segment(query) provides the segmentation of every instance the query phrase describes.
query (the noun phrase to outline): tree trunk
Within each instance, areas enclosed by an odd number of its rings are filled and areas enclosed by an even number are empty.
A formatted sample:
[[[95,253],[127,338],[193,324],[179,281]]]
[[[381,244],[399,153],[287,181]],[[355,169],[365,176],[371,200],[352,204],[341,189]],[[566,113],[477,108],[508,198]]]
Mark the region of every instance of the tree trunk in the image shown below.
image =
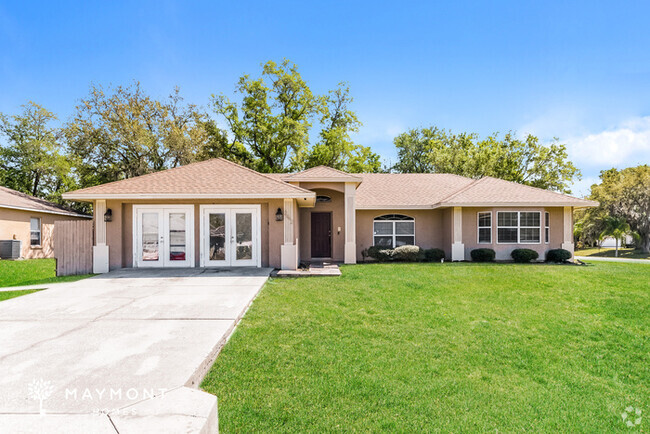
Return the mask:
[[[641,246],[642,244],[642,252],[645,253],[650,253],[650,234],[646,234],[646,235],[643,240]]]
[[[615,257],[618,257],[618,248],[619,242],[618,238],[615,238]]]

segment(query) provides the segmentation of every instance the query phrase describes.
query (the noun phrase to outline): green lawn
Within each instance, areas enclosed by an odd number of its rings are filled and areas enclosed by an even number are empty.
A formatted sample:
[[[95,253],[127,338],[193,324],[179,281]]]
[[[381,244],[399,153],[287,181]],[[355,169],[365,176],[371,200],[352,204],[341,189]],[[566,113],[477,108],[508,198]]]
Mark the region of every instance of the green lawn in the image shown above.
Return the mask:
[[[2,301],[6,300],[20,296],[29,294],[35,292],[39,291],[37,290],[19,290],[15,291],[0,291],[0,301]]]
[[[45,283],[74,281],[86,278],[93,275],[68,276],[60,277],[56,277],[56,265],[54,259],[34,259],[18,261],[0,260],[0,287],[6,287],[28,285]]]
[[[615,257],[615,248],[589,248],[575,251],[575,256],[583,256],[606,257]],[[627,248],[619,248],[619,253],[618,257],[624,258],[641,259],[650,259],[650,254],[644,253],[639,249]]]
[[[650,268],[644,264],[596,263],[589,266],[464,264],[372,264],[343,267],[342,278],[274,279],[265,286],[201,385],[219,398],[219,419],[222,432],[420,431],[467,432],[512,432],[516,431],[579,432],[628,431],[620,416],[627,406],[643,409],[642,431],[650,430]]]

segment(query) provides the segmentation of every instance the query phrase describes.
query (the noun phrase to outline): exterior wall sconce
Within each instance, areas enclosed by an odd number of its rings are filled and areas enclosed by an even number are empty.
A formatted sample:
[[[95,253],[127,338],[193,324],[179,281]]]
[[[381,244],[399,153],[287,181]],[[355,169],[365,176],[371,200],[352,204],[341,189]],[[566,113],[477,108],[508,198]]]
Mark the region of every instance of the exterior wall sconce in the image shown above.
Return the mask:
[[[283,213],[281,208],[278,208],[276,213],[275,215],[276,221],[283,221]]]
[[[112,220],[112,211],[111,209],[107,209],[104,215],[104,222],[111,222]]]

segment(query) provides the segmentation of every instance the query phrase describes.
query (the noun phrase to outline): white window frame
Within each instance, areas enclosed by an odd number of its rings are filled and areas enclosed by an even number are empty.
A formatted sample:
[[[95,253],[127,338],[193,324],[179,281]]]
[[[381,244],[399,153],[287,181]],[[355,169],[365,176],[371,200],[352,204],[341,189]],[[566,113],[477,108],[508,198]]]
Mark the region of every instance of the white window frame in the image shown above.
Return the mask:
[[[416,242],[416,235],[415,218],[411,216],[404,214],[388,213],[390,214],[383,214],[373,217],[372,234],[373,247],[375,244],[375,237],[387,237],[392,236],[392,249],[394,249],[396,245],[396,236],[413,236],[413,245],[417,245]],[[413,234],[395,234],[395,222],[413,222]],[[388,223],[392,223],[392,235],[387,234],[379,235],[375,235],[374,224],[377,222]],[[402,215],[410,218],[413,220],[375,220],[379,217],[391,214]]]
[[[40,217],[30,217],[30,247],[33,248],[37,248],[41,247],[43,243],[42,236],[42,221]],[[38,232],[39,236],[39,243],[37,244],[32,244],[32,233],[35,233],[33,232]],[[33,230],[31,227],[32,220],[38,220],[38,230]]]
[[[542,243],[542,231],[544,222],[542,219],[542,211],[497,211],[497,244],[502,244],[506,245],[509,244],[513,245],[516,244],[533,245]],[[517,242],[499,242],[498,230],[501,228],[507,228],[511,229],[516,228],[517,230]],[[535,213],[539,214],[540,226],[521,226],[521,213]],[[523,242],[521,240],[521,229],[529,229],[536,228],[540,230],[540,236],[538,242],[527,241]],[[499,213],[517,213],[517,226],[499,226]]]
[[[550,214],[547,210],[544,214],[544,234],[545,244],[549,244],[550,242]]]
[[[492,211],[479,211],[481,212],[477,212],[477,244],[492,244],[493,238],[493,228]],[[490,232],[490,240],[489,242],[485,241],[480,241],[480,229],[487,229],[485,228],[489,228]],[[480,226],[480,220],[481,214],[489,214],[490,218],[490,226]]]

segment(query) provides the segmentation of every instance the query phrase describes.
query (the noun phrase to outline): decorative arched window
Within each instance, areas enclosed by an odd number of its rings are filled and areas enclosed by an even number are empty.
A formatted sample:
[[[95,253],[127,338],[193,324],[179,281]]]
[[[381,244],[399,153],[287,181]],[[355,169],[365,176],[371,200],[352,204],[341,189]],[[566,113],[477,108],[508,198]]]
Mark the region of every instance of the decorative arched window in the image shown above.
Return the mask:
[[[332,200],[330,196],[324,195],[317,195],[316,198],[316,202],[327,203],[331,202]]]
[[[389,248],[394,248],[403,245],[415,245],[415,235],[414,218],[399,214],[387,214],[375,218],[373,224],[373,245]]]

